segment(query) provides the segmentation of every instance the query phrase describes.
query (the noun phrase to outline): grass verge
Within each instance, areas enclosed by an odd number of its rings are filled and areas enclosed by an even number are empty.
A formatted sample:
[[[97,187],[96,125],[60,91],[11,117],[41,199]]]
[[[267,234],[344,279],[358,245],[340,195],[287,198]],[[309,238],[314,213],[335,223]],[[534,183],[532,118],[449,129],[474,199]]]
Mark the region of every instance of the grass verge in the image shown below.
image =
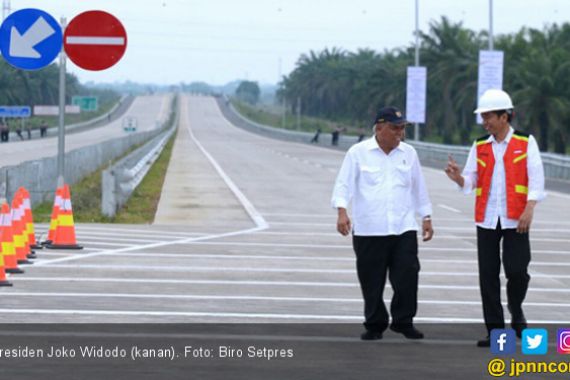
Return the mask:
[[[152,223],[156,212],[168,166],[170,161],[176,133],[175,132],[139,186],[135,189],[126,205],[120,210],[114,218],[105,217],[101,213],[101,175],[103,168],[85,178],[72,186],[71,190],[74,221],[84,223],[114,223],[139,224]],[[33,208],[35,222],[46,223],[50,222],[52,202],[43,202]]]

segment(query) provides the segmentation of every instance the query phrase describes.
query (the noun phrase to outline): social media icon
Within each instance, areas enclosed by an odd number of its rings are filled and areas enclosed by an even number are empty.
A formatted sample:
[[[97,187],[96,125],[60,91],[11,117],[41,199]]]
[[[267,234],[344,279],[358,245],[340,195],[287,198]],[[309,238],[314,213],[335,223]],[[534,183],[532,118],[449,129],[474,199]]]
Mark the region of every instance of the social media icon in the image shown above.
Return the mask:
[[[496,354],[502,355],[513,354],[516,352],[516,335],[514,329],[492,329],[490,337],[491,353]]]
[[[558,329],[557,349],[558,353],[563,354],[570,354],[570,329],[564,328],[562,329]]]
[[[548,347],[548,332],[544,329],[524,329],[522,333],[522,353],[530,355],[543,355],[547,353]]]

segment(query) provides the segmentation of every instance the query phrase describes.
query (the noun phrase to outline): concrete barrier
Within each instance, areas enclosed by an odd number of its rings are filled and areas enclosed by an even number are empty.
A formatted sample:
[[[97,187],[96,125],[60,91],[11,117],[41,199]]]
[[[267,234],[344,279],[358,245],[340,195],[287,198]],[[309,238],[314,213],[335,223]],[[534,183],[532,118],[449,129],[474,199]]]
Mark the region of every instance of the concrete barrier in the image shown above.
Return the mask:
[[[237,126],[258,134],[273,138],[289,141],[301,142],[309,144],[314,134],[312,133],[285,130],[260,124],[250,120],[239,113],[227,99],[220,97],[217,101],[224,116],[230,121]],[[430,143],[407,140],[406,142],[412,145],[417,151],[421,161],[429,163],[433,166],[439,166],[443,168],[448,159],[448,155],[452,154],[454,158],[461,166],[465,163],[471,146],[461,146]],[[549,153],[541,153],[544,166],[545,176],[548,178],[564,180],[570,180],[570,157],[564,155]],[[331,134],[327,133],[321,133],[319,140],[318,145],[340,150],[346,150],[359,140],[354,136],[340,136],[339,142],[338,146],[331,146]]]
[[[67,183],[73,184],[102,167],[107,165],[123,155],[134,146],[142,144],[163,132],[168,122],[166,120],[161,128],[155,130],[130,134],[121,138],[108,140],[104,142],[71,151],[65,154],[65,178]],[[27,161],[17,165],[0,168],[0,197],[11,201],[13,195],[20,186],[26,187],[30,193],[32,203],[51,200],[55,192],[57,179],[57,155],[39,160]]]

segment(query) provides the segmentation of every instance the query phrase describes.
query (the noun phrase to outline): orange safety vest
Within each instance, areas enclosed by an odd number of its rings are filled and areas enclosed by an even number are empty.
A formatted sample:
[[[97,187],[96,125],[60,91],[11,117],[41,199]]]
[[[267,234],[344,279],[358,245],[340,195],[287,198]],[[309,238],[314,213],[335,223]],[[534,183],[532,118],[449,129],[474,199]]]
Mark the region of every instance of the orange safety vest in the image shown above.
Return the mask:
[[[528,147],[528,141],[529,135],[515,130],[508,144],[503,158],[505,171],[506,187],[506,199],[507,217],[510,219],[518,220],[527,205],[528,187],[527,155]],[[477,179],[475,213],[475,221],[479,223],[484,221],[486,208],[488,202],[495,160],[492,148],[492,143],[488,141],[489,135],[476,139],[477,159]]]

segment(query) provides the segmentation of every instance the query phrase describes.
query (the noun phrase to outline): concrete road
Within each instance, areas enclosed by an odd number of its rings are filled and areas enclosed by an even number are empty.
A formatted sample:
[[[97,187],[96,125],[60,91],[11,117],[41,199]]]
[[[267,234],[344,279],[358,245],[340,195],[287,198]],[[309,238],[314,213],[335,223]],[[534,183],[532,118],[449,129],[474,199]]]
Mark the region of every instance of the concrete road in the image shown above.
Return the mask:
[[[65,142],[65,148],[66,152],[112,139],[124,136],[128,132],[123,131],[122,120],[128,117],[136,118],[138,125],[138,131],[146,131],[155,128],[159,122],[165,121],[168,117],[168,112],[170,105],[171,95],[159,95],[137,97],[130,108],[121,118],[101,127],[86,131],[67,135]],[[46,157],[56,156],[58,152],[58,137],[54,136],[41,139],[16,141],[1,144],[0,167],[15,165],[25,161],[34,160]]]
[[[177,180],[167,181],[155,225],[151,226],[77,225],[79,241],[88,248],[82,252],[39,252],[40,259],[22,276],[13,276],[15,287],[1,290],[6,302],[0,311],[23,309],[61,311],[56,313],[46,312],[45,321],[122,321],[155,322],[159,313],[161,321],[182,322],[274,321],[361,322],[362,303],[356,277],[350,239],[335,233],[335,213],[329,206],[332,185],[343,155],[335,151],[262,138],[235,128],[222,118],[212,98],[195,97],[183,105],[185,118],[176,143],[180,150],[174,155],[169,176],[179,175]],[[421,271],[418,322],[481,322],[481,311],[477,278],[475,233],[472,220],[473,199],[456,192],[441,170],[424,169],[434,208],[435,239],[420,245]],[[531,266],[532,281],[526,304],[527,317],[534,322],[569,322],[570,250],[570,223],[566,218],[570,211],[567,195],[550,192],[548,199],[538,206],[532,234],[533,260]],[[62,279],[83,284],[71,295]],[[185,160],[187,180],[178,160]],[[23,312],[17,320],[28,321],[28,312]],[[115,292],[117,283],[121,283],[120,292]],[[386,300],[391,295],[387,285]]]
[[[474,340],[484,335],[477,274],[473,199],[459,193],[441,170],[423,169],[434,207],[435,238],[430,243],[420,243],[421,264],[418,321],[428,335],[419,345],[389,331],[377,346],[364,346],[358,340],[363,309],[350,240],[335,233],[336,214],[329,205],[332,187],[344,153],[321,148],[266,139],[238,129],[224,120],[212,98],[188,97],[183,103],[181,124],[155,224],[148,226],[78,224],[78,241],[87,248],[80,252],[40,251],[35,264],[24,267],[26,274],[10,277],[15,287],[0,289],[0,316],[9,322],[237,323],[284,323],[288,325],[236,325],[235,330],[221,325],[195,325],[199,331],[168,337],[216,347],[226,343],[285,346],[306,342],[310,347],[298,348],[297,363],[282,361],[267,368],[241,362],[192,362],[193,369],[212,375],[211,363],[216,363],[219,379],[231,373],[240,378],[268,378],[271,371],[274,378],[336,378],[352,378],[350,372],[362,378],[378,378],[376,370],[387,370],[390,378],[411,378],[429,374],[442,378],[483,378],[490,353],[474,347]],[[537,326],[570,326],[570,248],[569,195],[550,192],[548,198],[537,207],[531,238],[533,253],[531,285],[525,305],[528,321]],[[408,367],[404,357],[415,359],[420,367]],[[91,338],[104,336],[96,326]],[[388,303],[392,292],[387,285],[385,298]],[[549,351],[557,351],[551,339]]]

